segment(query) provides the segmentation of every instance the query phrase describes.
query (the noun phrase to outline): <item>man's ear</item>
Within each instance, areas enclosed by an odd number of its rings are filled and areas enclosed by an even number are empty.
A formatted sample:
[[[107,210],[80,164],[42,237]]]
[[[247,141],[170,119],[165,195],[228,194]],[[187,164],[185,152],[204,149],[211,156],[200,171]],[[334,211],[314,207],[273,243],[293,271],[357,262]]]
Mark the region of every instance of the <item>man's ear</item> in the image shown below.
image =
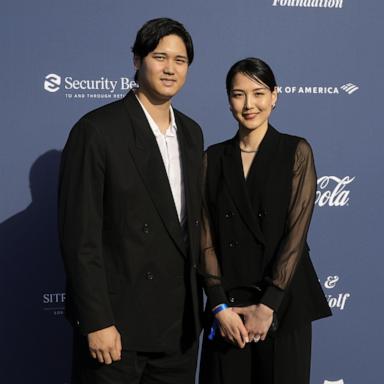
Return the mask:
[[[141,65],[141,58],[139,56],[135,55],[134,54],[133,61],[134,67],[136,71],[140,69]]]

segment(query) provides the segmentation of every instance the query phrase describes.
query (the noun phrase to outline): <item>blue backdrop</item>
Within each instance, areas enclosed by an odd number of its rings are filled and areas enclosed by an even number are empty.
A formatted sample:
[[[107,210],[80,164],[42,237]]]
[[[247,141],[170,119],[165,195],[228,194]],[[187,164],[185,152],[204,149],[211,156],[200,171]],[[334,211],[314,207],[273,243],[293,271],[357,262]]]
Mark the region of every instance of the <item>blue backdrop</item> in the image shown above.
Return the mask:
[[[129,88],[134,73],[130,49],[137,31],[146,20],[165,15],[180,20],[193,35],[197,56],[191,67],[187,84],[174,101],[174,105],[197,120],[203,127],[206,145],[231,137],[237,128],[229,112],[224,85],[225,74],[232,63],[247,56],[257,56],[268,62],[274,70],[280,86],[278,105],[272,116],[272,124],[281,131],[307,137],[314,149],[319,180],[317,202],[310,234],[312,256],[334,316],[314,324],[312,384],[322,384],[334,381],[347,384],[384,383],[382,346],[384,342],[382,297],[384,292],[382,281],[384,263],[381,246],[383,207],[383,133],[381,119],[381,102],[384,86],[382,72],[384,57],[382,40],[384,3],[378,0],[255,0],[190,1],[150,0],[140,2],[91,0],[44,1],[8,0],[2,2],[0,34],[2,40],[1,59],[1,111],[0,162],[1,204],[0,208],[1,302],[1,325],[0,380],[5,383],[69,384],[71,364],[71,331],[63,317],[64,277],[56,231],[56,187],[60,153],[72,125],[87,111],[124,95]]]

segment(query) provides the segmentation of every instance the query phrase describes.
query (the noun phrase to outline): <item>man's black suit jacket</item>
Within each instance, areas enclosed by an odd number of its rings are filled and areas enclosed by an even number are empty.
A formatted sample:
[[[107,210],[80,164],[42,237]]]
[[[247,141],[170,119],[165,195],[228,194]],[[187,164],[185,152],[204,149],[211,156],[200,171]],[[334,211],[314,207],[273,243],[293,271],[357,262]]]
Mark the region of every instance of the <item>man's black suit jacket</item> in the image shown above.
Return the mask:
[[[186,302],[192,304],[191,319],[193,337],[197,338],[200,331],[200,313],[202,305],[202,297],[196,274],[199,251],[200,233],[201,169],[203,142],[201,129],[195,122],[174,109],[181,158],[187,214],[187,226],[188,242],[180,225],[163,161],[155,138],[142,109],[132,91],[125,98],[102,107],[85,115],[73,128],[63,152],[60,182],[59,205],[59,226],[62,252],[68,278],[68,315],[84,334],[110,326],[115,325],[122,336],[123,348],[134,350],[151,351],[166,349],[167,340],[162,339],[175,317],[184,309],[175,307],[174,295],[179,285],[185,282],[189,296]]]

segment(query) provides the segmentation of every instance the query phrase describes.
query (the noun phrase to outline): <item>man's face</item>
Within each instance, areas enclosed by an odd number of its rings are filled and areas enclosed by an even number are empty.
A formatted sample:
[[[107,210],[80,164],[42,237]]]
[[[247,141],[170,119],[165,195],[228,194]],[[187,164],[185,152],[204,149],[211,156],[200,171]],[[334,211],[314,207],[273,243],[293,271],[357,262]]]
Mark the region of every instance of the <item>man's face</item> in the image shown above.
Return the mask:
[[[144,92],[149,97],[155,101],[163,102],[170,100],[181,89],[185,82],[188,69],[188,58],[185,44],[179,36],[175,35],[168,35],[160,39],[159,43],[155,49],[142,59],[136,56],[134,59],[136,69],[139,70],[138,79],[140,92]]]

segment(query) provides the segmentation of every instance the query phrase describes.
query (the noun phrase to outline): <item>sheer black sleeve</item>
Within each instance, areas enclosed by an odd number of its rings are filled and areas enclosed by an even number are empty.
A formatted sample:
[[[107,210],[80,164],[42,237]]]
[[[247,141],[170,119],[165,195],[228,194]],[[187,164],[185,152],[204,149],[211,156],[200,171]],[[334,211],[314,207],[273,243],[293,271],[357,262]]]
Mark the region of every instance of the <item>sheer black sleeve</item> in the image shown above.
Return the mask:
[[[201,243],[201,255],[200,272],[204,279],[205,292],[208,298],[208,304],[212,309],[219,304],[227,303],[227,299],[222,285],[221,276],[221,272],[217,256],[215,249],[213,232],[211,229],[211,225],[209,209],[207,202],[206,185],[207,163],[207,154],[205,154],[203,161],[203,171],[202,200],[203,200],[202,207],[202,220]]]
[[[295,272],[297,265],[305,247],[307,234],[312,216],[315,200],[317,179],[314,164],[313,154],[310,146],[305,140],[301,140],[298,144],[296,151],[292,177],[292,189],[287,221],[287,226],[286,234],[281,244],[275,261],[270,279],[270,283],[261,301],[272,309],[277,310],[284,296],[284,291],[289,285]]]

